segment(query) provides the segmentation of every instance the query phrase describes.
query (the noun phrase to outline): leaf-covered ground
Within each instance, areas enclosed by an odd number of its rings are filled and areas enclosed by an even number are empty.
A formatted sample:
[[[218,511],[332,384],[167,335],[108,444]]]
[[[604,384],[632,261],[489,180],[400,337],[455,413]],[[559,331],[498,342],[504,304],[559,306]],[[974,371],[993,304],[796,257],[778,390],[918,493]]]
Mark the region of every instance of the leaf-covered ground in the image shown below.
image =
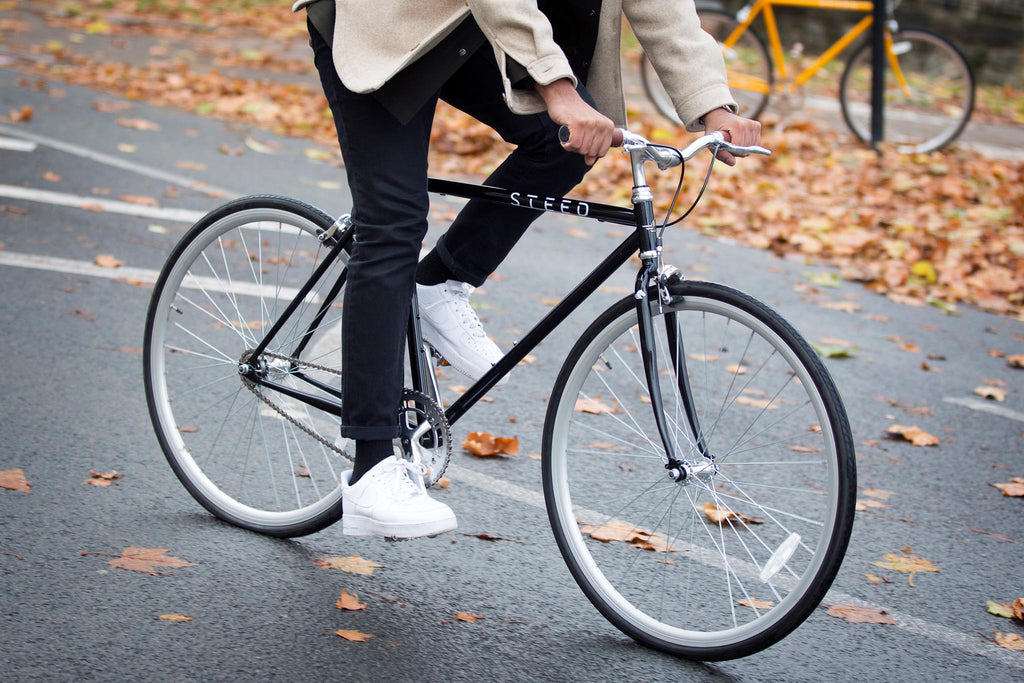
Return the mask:
[[[989,159],[961,146],[929,155],[904,156],[883,148],[880,156],[819,121],[796,117],[765,129],[764,141],[775,155],[744,160],[734,170],[719,164],[702,204],[683,226],[796,258],[835,266],[842,278],[864,282],[868,288],[912,305],[934,304],[951,313],[961,301],[991,311],[1024,319],[1024,162]],[[312,72],[311,62],[287,57],[273,46],[304,39],[304,16],[290,14],[286,3],[245,0],[201,3],[196,0],[83,0],[61,4],[45,21],[68,31],[68,39],[20,48],[37,54],[20,66],[40,78],[53,78],[106,91],[131,100],[181,108],[201,115],[254,124],[278,134],[307,137],[336,152],[334,127],[323,96],[310,80],[286,76]],[[499,162],[510,149],[490,129],[441,104],[432,135],[431,171],[434,175],[480,177]],[[630,192],[629,168],[621,156],[612,154],[600,163],[573,194],[597,201],[626,204]],[[76,47],[82,35],[143,35],[153,38],[148,60],[127,63],[98,60]],[[1007,88],[984,89],[977,118],[1016,126],[1024,119],[1024,93]],[[631,111],[631,128],[660,142],[682,146],[692,137],[644,110]],[[685,209],[702,184],[706,159],[689,167],[680,204]],[[662,211],[668,207],[678,176],[651,173]],[[178,48],[199,36],[203,47],[185,59]],[[8,21],[0,30],[10,35],[26,28]],[[6,120],[24,119],[24,112],[11,111]]]

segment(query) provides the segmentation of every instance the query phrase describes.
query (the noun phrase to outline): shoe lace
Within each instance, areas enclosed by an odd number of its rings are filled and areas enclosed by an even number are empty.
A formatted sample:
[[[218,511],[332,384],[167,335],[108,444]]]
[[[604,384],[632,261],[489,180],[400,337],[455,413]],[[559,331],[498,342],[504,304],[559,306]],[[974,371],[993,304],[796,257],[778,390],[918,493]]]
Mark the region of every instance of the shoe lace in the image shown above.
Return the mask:
[[[453,298],[453,302],[458,313],[460,321],[465,328],[469,330],[472,335],[476,337],[485,337],[486,335],[482,323],[469,302],[469,296],[472,290],[470,286],[463,284],[463,285],[450,288]]]
[[[425,494],[425,487],[423,483],[426,467],[420,463],[414,463],[404,459],[396,457],[386,473],[391,491],[397,499],[403,499],[418,495]]]

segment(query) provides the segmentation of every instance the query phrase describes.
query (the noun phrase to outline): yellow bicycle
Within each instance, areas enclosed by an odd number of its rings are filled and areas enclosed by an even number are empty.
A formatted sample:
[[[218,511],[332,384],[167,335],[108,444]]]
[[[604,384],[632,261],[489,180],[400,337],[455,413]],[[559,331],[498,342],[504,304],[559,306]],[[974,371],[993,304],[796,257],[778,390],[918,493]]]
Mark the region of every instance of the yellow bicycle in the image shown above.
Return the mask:
[[[741,114],[755,119],[763,112],[771,96],[782,96],[790,103],[802,94],[799,89],[813,76],[869,30],[873,22],[874,2],[859,0],[754,0],[734,15],[717,8],[697,7],[703,28],[721,43],[730,85]],[[928,29],[899,27],[893,15],[894,3],[888,1],[885,34],[886,68],[884,110],[885,137],[902,152],[929,152],[944,147],[960,135],[970,118],[974,103],[975,80],[971,68],[960,50],[942,35]],[[863,15],[859,21],[802,71],[788,69],[774,9],[779,6],[849,12]],[[851,53],[842,75],[838,95],[843,118],[859,140],[870,141],[871,125],[872,42],[866,39]],[[649,60],[644,55],[641,73],[646,93],[662,114],[678,122],[673,104],[658,79]],[[768,43],[750,27],[758,16],[763,16]]]

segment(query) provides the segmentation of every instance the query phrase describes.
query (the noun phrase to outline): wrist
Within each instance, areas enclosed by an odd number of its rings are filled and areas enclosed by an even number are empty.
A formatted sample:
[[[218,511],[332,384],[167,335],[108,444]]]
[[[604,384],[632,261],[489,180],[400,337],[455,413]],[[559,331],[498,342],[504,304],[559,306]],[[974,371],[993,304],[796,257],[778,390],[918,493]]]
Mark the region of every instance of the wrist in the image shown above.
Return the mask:
[[[713,109],[706,113],[697,120],[698,125],[704,126],[709,118],[714,118],[723,114],[721,113],[729,114],[733,114],[734,112],[733,108],[727,105],[723,105]]]

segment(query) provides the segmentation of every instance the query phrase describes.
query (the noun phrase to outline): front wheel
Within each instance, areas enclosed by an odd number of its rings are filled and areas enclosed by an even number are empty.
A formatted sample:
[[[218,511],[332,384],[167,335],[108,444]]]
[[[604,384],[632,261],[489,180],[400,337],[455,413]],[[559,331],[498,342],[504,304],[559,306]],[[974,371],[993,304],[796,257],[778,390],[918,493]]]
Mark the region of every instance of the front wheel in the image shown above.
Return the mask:
[[[634,302],[628,298],[604,312],[587,330],[568,356],[551,395],[544,432],[543,469],[546,505],[557,542],[570,571],[589,599],[616,627],[643,644],[680,656],[704,660],[728,659],[747,655],[774,644],[799,625],[819,604],[841,565],[853,523],[856,481],[854,451],[848,421],[838,393],[818,357],[792,327],[762,303],[729,288],[709,283],[685,282],[672,285],[672,304],[655,311],[656,351],[665,417],[680,467],[668,470],[646,383]]]
[[[975,82],[971,68],[961,52],[945,38],[930,30],[918,28],[904,28],[895,34],[886,34],[886,61],[884,95],[884,135],[903,153],[931,152],[946,146],[959,136],[970,119],[974,104]],[[870,41],[860,46],[850,57],[841,79],[840,102],[846,123],[860,140],[871,140],[872,47]]]
[[[330,399],[340,386],[341,305],[347,265],[349,234],[322,243],[317,237],[332,228],[334,220],[313,207],[284,197],[260,196],[232,201],[202,218],[174,249],[155,286],[146,321],[144,345],[144,380],[150,415],[161,446],[175,474],[198,502],[219,518],[241,527],[284,538],[313,533],[341,517],[340,474],[350,467],[337,446],[341,415],[314,408],[287,392],[300,391]],[[253,353],[317,266],[333,255],[329,266],[259,358]],[[239,370],[247,366],[282,389],[278,390],[245,381]]]

